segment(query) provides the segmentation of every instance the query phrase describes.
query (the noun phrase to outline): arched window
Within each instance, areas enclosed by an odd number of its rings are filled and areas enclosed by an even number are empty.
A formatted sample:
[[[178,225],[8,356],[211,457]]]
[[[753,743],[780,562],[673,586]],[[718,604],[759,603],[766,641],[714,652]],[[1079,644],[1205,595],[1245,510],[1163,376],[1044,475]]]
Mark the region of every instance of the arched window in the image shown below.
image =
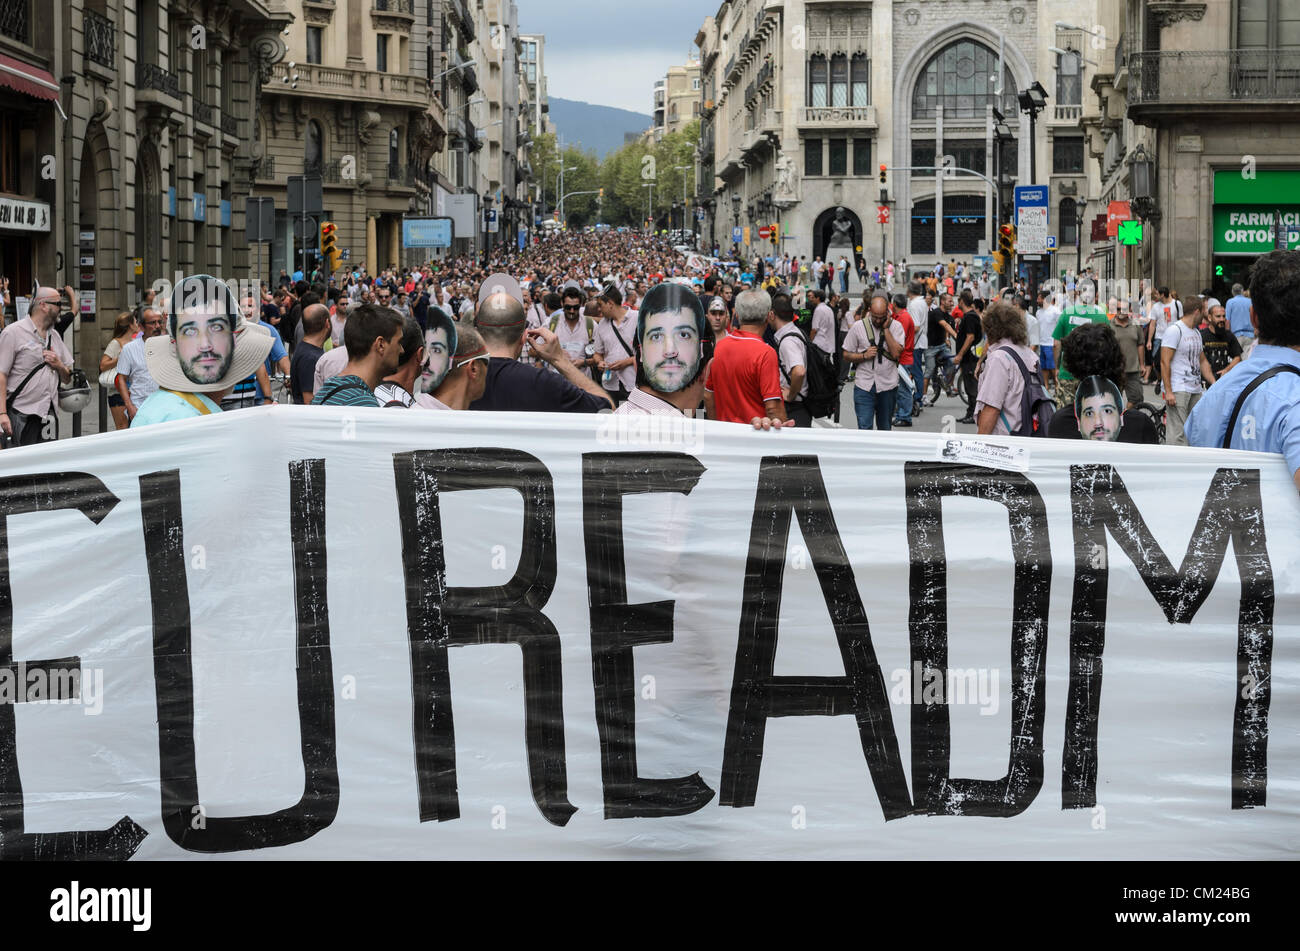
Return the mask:
[[[1082,70],[1081,55],[1078,51],[1068,50],[1063,54],[1058,56],[1058,62],[1056,92],[1056,101],[1058,105],[1082,105],[1081,88]]]
[[[823,107],[829,104],[827,91],[829,66],[827,58],[823,55],[818,54],[809,57],[808,64],[808,105],[814,107]]]
[[[1058,208],[1058,216],[1060,232],[1060,245],[1067,247],[1075,245],[1078,240],[1076,204],[1073,198],[1062,198]]]
[[[323,166],[324,159],[323,152],[323,134],[320,124],[315,120],[308,120],[304,144],[304,172],[320,172]]]
[[[848,105],[848,58],[843,53],[831,56],[830,64],[831,105],[837,107],[844,107]]]
[[[948,45],[933,57],[922,71],[913,92],[913,118],[934,118],[936,106],[943,106],[945,116],[961,118],[983,118],[988,106],[993,105],[1005,114],[1013,114],[1017,111],[1016,90],[1014,79],[1004,63],[1001,99],[996,95],[998,55],[994,50],[972,40],[959,40]]]
[[[851,59],[851,105],[855,107],[866,107],[870,102],[869,78],[870,80],[869,59],[864,53],[856,53]]]
[[[399,159],[399,132],[395,126],[390,132],[389,141],[389,152],[388,161],[390,168],[395,168],[400,164]]]

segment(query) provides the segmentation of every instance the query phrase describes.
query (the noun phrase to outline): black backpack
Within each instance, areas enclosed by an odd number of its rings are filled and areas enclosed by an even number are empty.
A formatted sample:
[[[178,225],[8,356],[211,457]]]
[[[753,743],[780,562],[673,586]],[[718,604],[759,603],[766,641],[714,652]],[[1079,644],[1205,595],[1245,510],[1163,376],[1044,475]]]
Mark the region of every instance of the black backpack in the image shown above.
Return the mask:
[[[1047,436],[1049,424],[1056,410],[1056,402],[1045,393],[1040,377],[1030,372],[1018,354],[1009,347],[999,347],[989,351],[986,361],[991,358],[994,352],[1003,351],[1014,360],[1022,376],[1024,383],[1022,398],[1021,422],[1018,430],[1009,434],[1016,436]],[[1003,423],[1007,423],[1005,415],[1000,412]]]
[[[795,324],[795,332],[804,346],[806,379],[808,384],[808,394],[802,401],[812,417],[819,418],[832,415],[839,397],[839,387],[837,370],[834,356],[825,352],[819,347],[812,347],[801,329]],[[788,374],[782,366],[781,373],[789,380]]]

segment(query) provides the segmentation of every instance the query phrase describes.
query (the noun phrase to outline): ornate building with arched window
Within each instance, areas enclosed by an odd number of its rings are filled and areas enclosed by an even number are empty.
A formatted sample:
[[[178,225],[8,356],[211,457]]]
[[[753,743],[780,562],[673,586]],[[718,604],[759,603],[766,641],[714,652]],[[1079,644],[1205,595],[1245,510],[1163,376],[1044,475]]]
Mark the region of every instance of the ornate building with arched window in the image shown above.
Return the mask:
[[[727,0],[696,34],[702,65],[701,187],[696,201],[705,209],[704,243],[738,251],[818,256],[826,251],[823,224],[840,205],[853,212],[855,249],[861,247],[866,263],[906,261],[912,270],[989,253],[996,225],[1010,214],[1014,184],[1043,184],[1049,187],[1049,233],[1056,236],[1059,250],[1041,262],[1042,276],[1088,263],[1089,231],[1079,234],[1077,202],[1097,195],[1085,166],[1080,125],[1082,93],[1094,70],[1087,31],[1069,24],[1092,24],[1097,0],[893,0],[881,3],[828,0]],[[1017,93],[1037,81],[1048,91],[1047,109],[1037,116],[1032,153],[1029,120],[1020,110]],[[879,222],[882,186],[887,191],[889,222]],[[771,241],[757,237],[762,225],[777,225]],[[971,170],[937,175],[933,166]],[[1089,219],[1099,210],[1095,203],[1085,206]],[[1071,216],[1060,217],[1068,199]]]

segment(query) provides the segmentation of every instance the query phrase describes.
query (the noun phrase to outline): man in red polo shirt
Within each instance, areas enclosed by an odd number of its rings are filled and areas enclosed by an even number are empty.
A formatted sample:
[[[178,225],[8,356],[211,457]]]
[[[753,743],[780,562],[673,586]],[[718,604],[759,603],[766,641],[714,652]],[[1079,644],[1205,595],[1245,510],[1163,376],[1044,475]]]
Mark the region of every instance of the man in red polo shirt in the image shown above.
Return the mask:
[[[761,339],[771,311],[771,298],[765,290],[750,290],[738,295],[735,302],[735,317],[740,326],[716,344],[705,390],[705,405],[710,419],[751,424],[767,419],[780,426],[787,425],[776,351]]]

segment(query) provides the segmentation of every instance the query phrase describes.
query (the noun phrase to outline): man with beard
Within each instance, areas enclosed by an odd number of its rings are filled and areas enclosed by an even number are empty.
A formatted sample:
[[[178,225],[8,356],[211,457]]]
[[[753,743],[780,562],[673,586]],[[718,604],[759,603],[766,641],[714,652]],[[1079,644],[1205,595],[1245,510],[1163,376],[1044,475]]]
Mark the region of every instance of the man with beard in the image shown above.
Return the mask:
[[[327,380],[314,395],[313,405],[379,406],[373,389],[383,380],[397,370],[402,358],[403,321],[401,317],[389,308],[368,304],[357,308],[348,319],[343,336],[349,359],[340,374]]]
[[[270,328],[244,316],[230,288],[214,278],[204,275],[183,279],[173,291],[169,321],[170,336],[152,336],[145,344],[145,357],[150,374],[159,385],[132,417],[132,427],[219,413],[222,395],[264,362],[275,338]]]
[[[1204,353],[1217,380],[1243,360],[1243,349],[1237,337],[1229,330],[1226,319],[1226,308],[1221,304],[1216,304],[1209,307],[1207,326],[1200,330],[1203,342]]]
[[[414,390],[415,394],[431,393],[437,389],[450,370],[453,354],[458,352],[458,336],[466,330],[466,325],[458,324],[439,308],[432,308],[429,314],[429,325],[423,336],[421,347],[424,353]]]
[[[638,313],[636,341],[638,358],[637,384],[615,413],[621,415],[644,415],[661,416],[690,415],[700,403],[703,393],[707,351],[711,350],[712,336],[697,296],[689,288],[675,284],[659,284],[648,292]]]

